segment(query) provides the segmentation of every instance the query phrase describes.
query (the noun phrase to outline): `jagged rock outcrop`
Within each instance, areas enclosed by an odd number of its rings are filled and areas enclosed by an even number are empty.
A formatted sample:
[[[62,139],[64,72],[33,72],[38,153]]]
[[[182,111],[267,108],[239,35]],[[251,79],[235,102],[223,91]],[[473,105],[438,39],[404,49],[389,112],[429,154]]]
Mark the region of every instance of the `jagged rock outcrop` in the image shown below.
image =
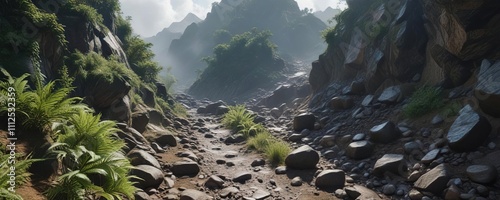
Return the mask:
[[[318,61],[313,62],[310,77],[310,84],[315,92],[319,93],[334,81],[350,80],[356,78],[364,78],[367,92],[374,92],[384,83],[411,82],[418,81],[431,84],[440,83],[445,87],[452,87],[461,85],[471,77],[473,70],[477,68],[484,58],[495,59],[500,58],[499,49],[500,40],[498,36],[500,31],[499,15],[500,2],[491,0],[439,1],[423,0],[385,1],[373,1],[369,3],[355,3],[360,1],[354,0],[349,3],[350,7],[346,14],[342,16],[345,21],[337,30],[335,38],[331,40],[327,51],[319,57]]]

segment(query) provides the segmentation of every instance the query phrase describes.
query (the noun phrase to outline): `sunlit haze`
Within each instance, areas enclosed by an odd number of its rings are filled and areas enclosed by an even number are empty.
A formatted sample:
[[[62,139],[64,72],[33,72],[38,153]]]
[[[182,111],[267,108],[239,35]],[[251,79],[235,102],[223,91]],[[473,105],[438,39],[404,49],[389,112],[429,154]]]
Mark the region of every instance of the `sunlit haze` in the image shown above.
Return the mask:
[[[136,34],[146,37],[153,36],[164,28],[168,27],[172,22],[180,21],[190,12],[198,16],[199,18],[204,19],[211,8],[211,4],[214,2],[220,2],[220,0],[139,0],[120,0],[121,4],[121,8],[124,16],[132,16],[132,25]],[[307,8],[311,8],[315,11],[325,10],[329,6],[333,8],[345,8],[345,2],[339,3],[340,0],[296,0],[301,9]]]

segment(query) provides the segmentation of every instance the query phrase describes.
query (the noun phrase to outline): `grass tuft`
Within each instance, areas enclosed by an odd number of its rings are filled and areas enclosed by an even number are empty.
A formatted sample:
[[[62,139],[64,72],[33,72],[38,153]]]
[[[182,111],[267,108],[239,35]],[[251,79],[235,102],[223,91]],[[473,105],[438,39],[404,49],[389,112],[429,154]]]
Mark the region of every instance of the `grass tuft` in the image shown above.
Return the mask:
[[[408,117],[413,118],[419,117],[439,108],[440,108],[444,105],[442,95],[442,90],[431,86],[424,86],[415,91],[411,97],[409,103],[404,107],[403,111],[404,115]]]
[[[283,164],[287,155],[291,152],[291,150],[288,144],[284,142],[280,141],[275,141],[270,143],[268,147],[266,148],[265,153],[268,159],[270,160],[271,164],[276,165]]]
[[[229,112],[224,115],[222,122],[226,127],[232,130],[236,133],[239,132],[242,128],[241,126],[244,124],[248,125],[253,123],[254,117],[248,112],[244,106],[245,105],[239,105],[235,106],[229,106]]]
[[[255,135],[255,137],[252,137],[248,139],[247,144],[249,148],[252,148],[260,151],[264,151],[270,144],[273,136],[268,132],[266,131],[267,132],[262,132],[258,134]]]

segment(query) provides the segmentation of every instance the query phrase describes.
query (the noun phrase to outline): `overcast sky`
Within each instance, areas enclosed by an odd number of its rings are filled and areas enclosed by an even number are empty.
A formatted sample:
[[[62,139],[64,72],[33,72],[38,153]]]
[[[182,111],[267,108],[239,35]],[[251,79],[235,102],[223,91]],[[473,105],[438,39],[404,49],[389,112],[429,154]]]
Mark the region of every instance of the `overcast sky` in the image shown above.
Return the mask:
[[[173,22],[182,20],[190,11],[202,19],[204,19],[207,13],[211,10],[211,6],[212,2],[220,2],[220,0],[120,0],[121,4],[121,8],[124,16],[132,16],[132,25],[136,34],[146,37],[152,36],[168,26]],[[301,9],[308,8],[312,8],[314,11],[323,10],[330,6],[334,8],[337,7],[339,0],[296,0]]]

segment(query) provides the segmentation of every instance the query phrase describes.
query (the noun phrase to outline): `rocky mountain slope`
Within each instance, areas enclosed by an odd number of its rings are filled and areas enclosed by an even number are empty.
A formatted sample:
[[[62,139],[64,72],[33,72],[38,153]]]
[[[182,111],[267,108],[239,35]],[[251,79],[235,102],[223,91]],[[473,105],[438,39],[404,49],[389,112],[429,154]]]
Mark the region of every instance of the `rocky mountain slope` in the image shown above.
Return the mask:
[[[313,14],[318,18],[323,21],[323,22],[329,26],[335,26],[335,23],[331,24],[330,25],[329,20],[333,19],[333,17],[341,13],[341,10],[339,9],[335,9],[331,7],[329,7],[322,11],[315,11]]]

